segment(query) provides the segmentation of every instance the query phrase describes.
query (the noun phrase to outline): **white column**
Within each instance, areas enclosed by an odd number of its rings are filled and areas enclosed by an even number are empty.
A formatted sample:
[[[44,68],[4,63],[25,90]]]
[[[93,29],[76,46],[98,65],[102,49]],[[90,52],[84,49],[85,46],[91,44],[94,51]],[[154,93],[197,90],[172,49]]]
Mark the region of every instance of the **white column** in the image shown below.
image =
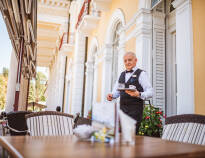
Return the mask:
[[[98,74],[99,64],[98,66],[99,63],[97,61],[97,56],[95,56],[94,71],[93,87],[93,96],[92,103],[93,105],[96,104],[97,100],[98,88]]]
[[[58,58],[58,66],[57,75],[58,77],[56,86],[57,88],[58,93],[57,102],[56,106],[61,106],[62,108],[63,104],[62,106],[63,101],[63,97],[64,83],[65,67],[65,56],[64,56],[59,53]]]
[[[89,111],[92,105],[93,95],[93,84],[94,86],[93,81],[94,78],[93,73],[94,75],[93,68],[93,63],[94,65],[93,61],[88,61],[86,64],[86,80],[85,95],[84,113],[84,117],[86,117],[88,115],[88,111]]]
[[[123,57],[125,53],[125,41],[124,43],[125,39],[125,33],[123,32],[121,32],[119,37],[119,41],[118,56],[118,77],[122,71],[123,72],[125,68],[124,65]]]
[[[58,54],[50,72],[51,72],[49,76],[49,81],[48,88],[47,93],[48,91],[48,97],[46,103],[48,105],[47,110],[53,110],[55,111],[57,106],[62,106],[63,96],[64,81],[65,65],[65,56],[64,56],[59,53]]]
[[[53,79],[52,81],[52,76],[53,70],[52,72],[52,68],[50,65],[49,70],[49,75],[48,82],[48,86],[46,90],[46,94],[45,92],[46,96],[46,103],[47,107],[49,106],[51,102],[50,98],[51,98],[52,93],[51,89],[52,91],[52,86],[53,84],[52,83]],[[48,108],[45,109],[47,110]]]
[[[140,9],[139,12],[139,16],[137,17],[136,24],[136,55],[138,59],[138,66],[144,70],[148,72],[149,77],[151,78],[152,70],[152,16],[150,10],[146,9]]]
[[[16,84],[17,70],[18,64],[14,50],[13,50],[11,54],[10,64],[9,71],[8,82],[7,86],[8,85],[7,89],[6,102],[5,111],[8,112],[13,111],[13,108],[15,97]]]
[[[85,51],[85,38],[81,33],[77,32],[76,35],[75,46],[74,57],[73,74],[73,80],[72,97],[72,103],[71,112],[72,114],[81,113],[82,105],[83,86],[84,74],[84,69]]]
[[[191,0],[176,0],[172,3],[176,9],[176,50],[177,72],[177,114],[192,113],[194,113],[194,81],[193,54],[193,41],[192,20],[192,7]]]
[[[55,61],[50,69],[50,73],[49,78],[47,91],[48,95],[46,96],[48,96],[46,102],[47,107],[46,110],[55,110],[56,106],[58,106],[57,103],[58,97],[57,99],[58,95],[57,97],[58,92],[56,88],[56,84],[57,78],[56,69],[58,69],[57,64],[57,60],[55,60]]]
[[[102,101],[104,100],[105,102],[107,94],[111,92],[111,83],[112,71],[111,67],[112,69],[112,45],[110,44],[106,44],[105,47],[103,59],[103,73],[102,78],[103,76],[102,82],[103,80],[102,85]]]

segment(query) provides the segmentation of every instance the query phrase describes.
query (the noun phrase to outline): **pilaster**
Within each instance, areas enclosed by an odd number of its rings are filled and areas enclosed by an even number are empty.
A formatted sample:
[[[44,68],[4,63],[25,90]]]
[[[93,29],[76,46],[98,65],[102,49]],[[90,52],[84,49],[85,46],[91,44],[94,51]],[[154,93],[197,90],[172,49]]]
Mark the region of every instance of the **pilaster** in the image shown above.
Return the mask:
[[[138,66],[148,72],[150,78],[151,78],[152,70],[152,16],[150,10],[146,9],[140,9],[139,12],[138,16],[136,20],[136,55],[138,59]]]
[[[85,38],[81,33],[77,32],[76,33],[75,47],[74,54],[74,58],[73,71],[73,75],[72,99],[72,103],[71,112],[72,114],[81,113],[82,105],[83,86],[84,74],[84,69],[85,51]]]
[[[188,113],[194,113],[194,78],[193,51],[193,40],[192,19],[192,7],[191,0],[176,0],[172,3],[176,10],[176,50],[177,72],[177,114]]]
[[[106,98],[107,94],[111,92],[111,79],[110,81],[112,74],[112,69],[111,71],[112,63],[112,45],[108,44],[105,45],[103,60],[103,73],[102,78],[103,76],[102,82],[103,80],[102,85],[102,100],[106,100]]]
[[[85,118],[88,114],[88,111],[91,109],[93,97],[93,88],[94,82],[93,84],[94,78],[94,65],[93,61],[88,61],[86,64],[86,81],[85,96],[84,112],[84,116]]]

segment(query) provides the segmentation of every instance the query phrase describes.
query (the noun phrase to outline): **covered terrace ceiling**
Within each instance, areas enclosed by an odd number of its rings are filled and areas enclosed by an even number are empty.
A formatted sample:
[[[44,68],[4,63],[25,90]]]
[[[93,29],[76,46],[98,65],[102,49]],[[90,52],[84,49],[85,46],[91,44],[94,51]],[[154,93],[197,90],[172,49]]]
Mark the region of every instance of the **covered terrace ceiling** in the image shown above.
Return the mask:
[[[37,24],[37,0],[0,0],[0,10],[1,12],[6,25],[11,42],[17,58],[18,63],[18,74],[23,74],[25,78],[35,77],[36,59],[36,38],[37,30],[36,32]]]
[[[46,66],[46,67],[50,66],[50,65],[54,59],[55,53],[57,52],[59,40],[59,33],[61,26],[67,24],[68,22],[68,13],[70,2],[69,0],[38,0],[37,23],[37,65],[40,66]]]

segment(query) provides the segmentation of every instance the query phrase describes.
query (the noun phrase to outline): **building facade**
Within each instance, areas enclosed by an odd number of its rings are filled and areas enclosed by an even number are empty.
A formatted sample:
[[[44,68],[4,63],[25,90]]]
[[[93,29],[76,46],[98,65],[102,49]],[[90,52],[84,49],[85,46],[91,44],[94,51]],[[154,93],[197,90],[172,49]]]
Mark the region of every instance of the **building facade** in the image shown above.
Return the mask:
[[[52,0],[38,0],[38,9],[37,38],[38,42],[37,55],[37,65],[49,67],[49,78],[47,91],[46,93],[48,110],[55,110],[56,106],[61,106],[64,112],[74,114],[79,112],[86,116],[91,108],[101,104],[107,104],[106,95],[111,92],[114,84],[118,78],[119,74],[124,70],[123,57],[126,51],[131,51],[135,52],[138,59],[137,66],[148,73],[149,77],[154,89],[154,95],[151,101],[153,105],[161,107],[165,111],[168,116],[177,114],[192,113],[205,114],[205,108],[203,104],[203,94],[205,74],[203,67],[203,63],[205,47],[202,42],[205,37],[204,25],[205,1],[201,0],[129,0],[129,4],[127,0],[80,0],[70,1],[62,0],[58,1]]]

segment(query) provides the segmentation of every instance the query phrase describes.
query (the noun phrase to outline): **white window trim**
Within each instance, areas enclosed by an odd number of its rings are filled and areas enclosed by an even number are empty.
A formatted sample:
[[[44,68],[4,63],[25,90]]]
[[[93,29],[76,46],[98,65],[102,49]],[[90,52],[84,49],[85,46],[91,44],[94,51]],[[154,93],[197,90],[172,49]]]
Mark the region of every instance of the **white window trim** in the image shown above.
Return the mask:
[[[194,75],[193,54],[193,40],[192,19],[192,7],[191,0],[176,0],[172,3],[176,10],[176,59],[178,64],[177,67],[177,86],[178,90],[177,99],[177,114],[194,113]]]

